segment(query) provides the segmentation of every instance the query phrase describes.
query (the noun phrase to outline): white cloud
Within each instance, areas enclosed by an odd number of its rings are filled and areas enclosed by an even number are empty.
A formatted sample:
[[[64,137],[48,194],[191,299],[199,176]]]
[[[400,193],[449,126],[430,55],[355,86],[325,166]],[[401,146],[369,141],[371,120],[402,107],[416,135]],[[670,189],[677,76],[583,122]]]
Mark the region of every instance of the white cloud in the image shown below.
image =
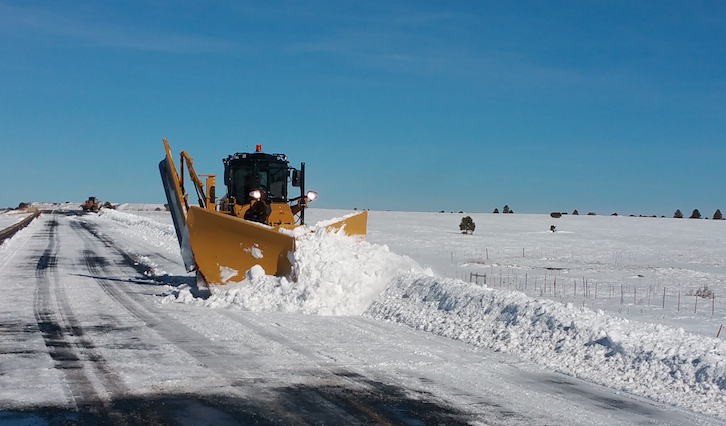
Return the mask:
[[[0,5],[0,32],[20,37],[33,38],[41,37],[44,43],[59,45],[78,45],[90,47],[105,47],[136,50],[181,53],[216,52],[228,51],[234,48],[234,43],[207,35],[150,29],[143,26],[133,26],[101,21],[97,19],[89,19],[40,8],[26,8],[4,5]]]

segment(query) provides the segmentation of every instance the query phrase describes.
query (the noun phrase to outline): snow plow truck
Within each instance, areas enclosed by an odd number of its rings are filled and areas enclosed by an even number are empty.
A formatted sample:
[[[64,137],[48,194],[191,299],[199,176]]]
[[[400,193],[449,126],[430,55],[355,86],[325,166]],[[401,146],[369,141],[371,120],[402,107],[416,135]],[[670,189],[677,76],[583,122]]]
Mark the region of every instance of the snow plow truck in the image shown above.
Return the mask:
[[[82,210],[85,212],[98,212],[100,208],[99,203],[96,197],[92,196],[81,205]]]
[[[158,164],[185,266],[188,272],[196,271],[198,285],[217,284],[244,280],[246,271],[259,264],[267,274],[296,278],[292,266],[292,256],[295,249],[296,237],[305,233],[305,207],[318,195],[313,191],[305,192],[305,162],[298,169],[291,167],[285,155],[263,153],[259,144],[253,153],[236,153],[223,159],[226,194],[217,201],[214,174],[196,174],[191,157],[183,150],[179,155],[179,173],[176,169],[168,142],[163,138],[166,157]],[[325,226],[330,231],[342,230],[345,234],[366,236],[367,212],[362,211]],[[198,200],[198,206],[189,204],[184,179],[185,166]],[[288,197],[288,185],[301,189],[299,196]],[[205,178],[204,184],[199,177]]]

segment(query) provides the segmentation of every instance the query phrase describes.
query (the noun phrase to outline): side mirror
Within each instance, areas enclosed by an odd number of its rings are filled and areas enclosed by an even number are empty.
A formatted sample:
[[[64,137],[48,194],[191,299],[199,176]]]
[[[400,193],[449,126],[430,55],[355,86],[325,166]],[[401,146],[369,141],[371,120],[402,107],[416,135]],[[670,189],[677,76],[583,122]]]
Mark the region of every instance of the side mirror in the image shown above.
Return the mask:
[[[292,172],[292,186],[295,187],[300,187],[302,182],[302,172],[301,170],[293,169]]]

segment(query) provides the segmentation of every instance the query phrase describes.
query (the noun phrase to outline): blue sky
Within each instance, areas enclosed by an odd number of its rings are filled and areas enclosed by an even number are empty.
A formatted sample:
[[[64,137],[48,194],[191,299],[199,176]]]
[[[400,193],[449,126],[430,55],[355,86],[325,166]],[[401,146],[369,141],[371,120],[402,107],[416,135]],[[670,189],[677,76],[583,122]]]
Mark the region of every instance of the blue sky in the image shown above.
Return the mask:
[[[677,207],[686,213],[697,207],[705,217],[726,206],[723,188],[726,126],[726,2],[612,1],[531,2],[333,1],[103,1],[0,1],[0,180],[0,206],[14,206],[23,201],[82,201],[90,195],[114,202],[165,203],[157,166],[163,155],[162,138],[166,136],[174,151],[188,150],[199,173],[222,173],[221,158],[262,145],[266,152],[285,152],[293,163],[306,162],[308,186],[319,191],[318,207],[396,210],[488,212],[507,203],[517,214],[562,211],[671,215]]]

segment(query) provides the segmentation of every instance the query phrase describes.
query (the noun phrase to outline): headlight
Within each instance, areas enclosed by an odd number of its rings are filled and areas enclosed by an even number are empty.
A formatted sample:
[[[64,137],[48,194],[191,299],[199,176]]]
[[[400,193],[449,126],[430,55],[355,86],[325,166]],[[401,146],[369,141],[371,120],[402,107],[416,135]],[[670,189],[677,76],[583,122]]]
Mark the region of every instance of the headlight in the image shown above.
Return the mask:
[[[254,190],[249,193],[250,197],[251,197],[255,199],[260,199],[262,195],[262,194],[260,190]]]
[[[306,195],[307,200],[310,201],[314,200],[318,195],[315,191],[308,191]]]

